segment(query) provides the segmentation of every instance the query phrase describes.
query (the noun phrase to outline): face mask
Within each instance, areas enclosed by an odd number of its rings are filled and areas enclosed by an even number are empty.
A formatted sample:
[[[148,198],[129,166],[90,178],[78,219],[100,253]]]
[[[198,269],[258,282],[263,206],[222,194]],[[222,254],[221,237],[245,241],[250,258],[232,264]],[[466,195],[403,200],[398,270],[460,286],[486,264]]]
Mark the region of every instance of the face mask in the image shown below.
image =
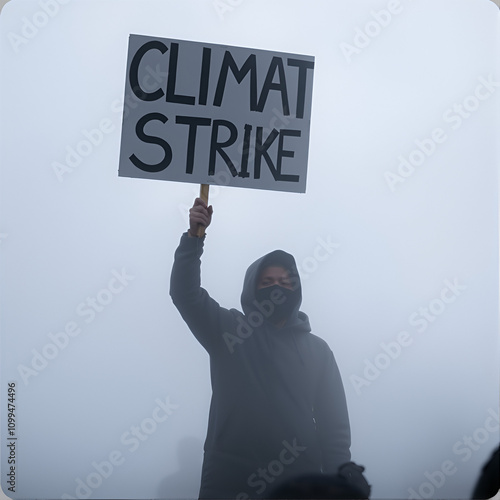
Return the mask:
[[[257,310],[269,321],[274,324],[276,324],[289,317],[298,303],[299,299],[299,289],[291,290],[278,285],[274,285],[256,290],[254,304]]]

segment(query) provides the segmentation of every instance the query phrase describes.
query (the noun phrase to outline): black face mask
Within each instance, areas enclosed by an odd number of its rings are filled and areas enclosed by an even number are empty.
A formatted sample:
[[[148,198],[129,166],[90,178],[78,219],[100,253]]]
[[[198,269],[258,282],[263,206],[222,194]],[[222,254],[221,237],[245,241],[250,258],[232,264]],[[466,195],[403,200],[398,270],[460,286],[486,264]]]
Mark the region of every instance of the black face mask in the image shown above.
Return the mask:
[[[279,323],[289,317],[299,302],[299,289],[293,290],[277,285],[256,289],[254,305],[259,312],[269,321],[274,324]]]

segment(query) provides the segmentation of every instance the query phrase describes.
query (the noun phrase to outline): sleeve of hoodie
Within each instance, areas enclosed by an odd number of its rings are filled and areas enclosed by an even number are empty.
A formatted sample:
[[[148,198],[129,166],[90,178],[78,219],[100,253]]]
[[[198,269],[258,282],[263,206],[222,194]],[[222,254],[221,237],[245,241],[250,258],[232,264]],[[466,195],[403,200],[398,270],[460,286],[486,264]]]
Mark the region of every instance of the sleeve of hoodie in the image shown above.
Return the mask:
[[[170,282],[170,294],[174,304],[179,311],[182,317],[200,344],[211,354],[223,345],[223,332],[225,328],[231,331],[230,326],[233,317],[230,311],[220,306],[201,285],[201,256],[203,252],[204,238],[190,238],[185,232],[181,238],[180,243],[175,253]]]
[[[331,350],[327,347],[323,373],[321,377],[316,398],[315,413],[316,428],[322,452],[323,473],[336,474],[340,465],[350,461],[351,457],[350,450],[351,441],[350,426],[344,388],[338,367]]]

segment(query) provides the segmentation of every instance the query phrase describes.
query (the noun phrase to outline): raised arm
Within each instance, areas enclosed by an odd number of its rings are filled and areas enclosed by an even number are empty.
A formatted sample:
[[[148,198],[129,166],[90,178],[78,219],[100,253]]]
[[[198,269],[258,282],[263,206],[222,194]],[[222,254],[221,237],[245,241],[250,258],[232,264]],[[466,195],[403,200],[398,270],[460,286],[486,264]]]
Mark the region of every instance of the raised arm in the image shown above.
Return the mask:
[[[210,354],[223,342],[222,333],[223,327],[233,318],[228,310],[223,308],[213,299],[209,295],[205,289],[201,287],[201,259],[205,237],[199,238],[196,235],[200,224],[206,227],[210,226],[212,215],[212,207],[209,207],[198,197],[190,211],[189,223],[189,230],[182,235],[179,245],[175,253],[170,283],[170,294],[174,304],[190,329],[197,339]]]

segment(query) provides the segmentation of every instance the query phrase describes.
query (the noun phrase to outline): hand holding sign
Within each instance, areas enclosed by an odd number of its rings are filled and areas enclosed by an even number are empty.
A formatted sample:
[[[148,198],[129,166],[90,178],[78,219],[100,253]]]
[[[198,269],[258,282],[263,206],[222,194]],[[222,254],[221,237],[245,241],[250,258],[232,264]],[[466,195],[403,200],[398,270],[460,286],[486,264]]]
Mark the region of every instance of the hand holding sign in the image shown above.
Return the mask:
[[[188,233],[191,237],[192,236],[202,237],[206,228],[210,225],[213,211],[213,206],[207,206],[206,202],[200,198],[196,198],[192,207],[189,212],[189,219],[190,227]]]

